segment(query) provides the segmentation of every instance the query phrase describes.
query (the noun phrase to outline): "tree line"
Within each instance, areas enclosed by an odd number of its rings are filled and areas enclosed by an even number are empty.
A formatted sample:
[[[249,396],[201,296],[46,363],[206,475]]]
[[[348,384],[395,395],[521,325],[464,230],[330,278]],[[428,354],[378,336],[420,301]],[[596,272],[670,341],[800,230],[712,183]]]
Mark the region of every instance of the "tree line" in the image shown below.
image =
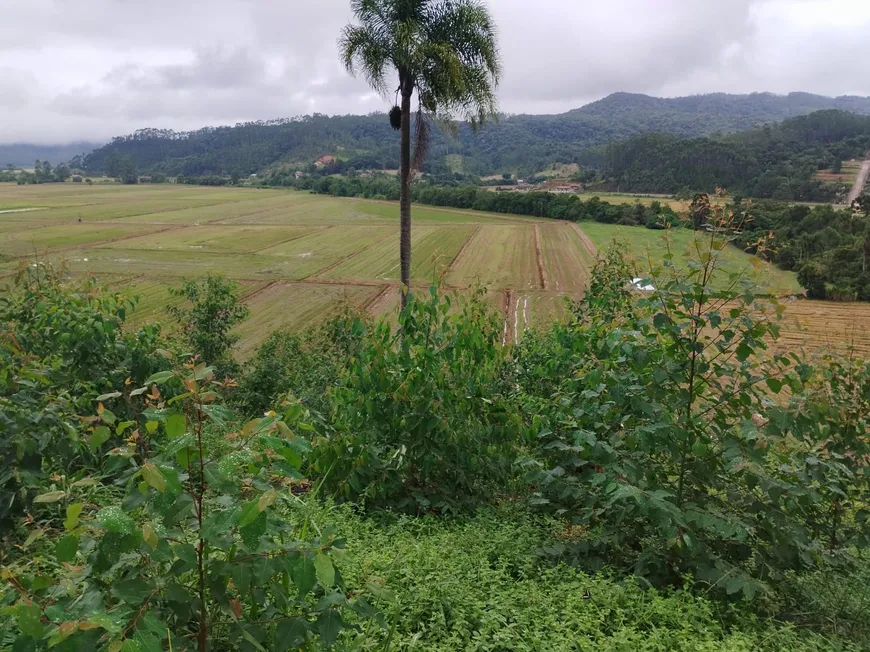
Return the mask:
[[[829,110],[787,120],[781,124],[725,136],[694,138],[683,138],[666,134],[648,134],[611,144],[607,149],[603,173],[609,187],[629,192],[655,192],[674,193],[683,190],[711,192],[718,186],[752,197],[799,201],[832,202],[843,200],[848,189],[812,178],[821,169],[841,169],[843,160],[862,159],[870,147],[870,118],[835,110]]]

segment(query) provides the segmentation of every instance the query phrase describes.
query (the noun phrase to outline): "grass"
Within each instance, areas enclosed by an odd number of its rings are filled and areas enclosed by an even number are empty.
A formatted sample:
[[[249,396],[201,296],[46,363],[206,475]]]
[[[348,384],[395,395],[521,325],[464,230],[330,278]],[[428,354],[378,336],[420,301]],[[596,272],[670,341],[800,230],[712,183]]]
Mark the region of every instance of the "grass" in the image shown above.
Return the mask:
[[[667,231],[652,230],[639,227],[613,225],[585,222],[579,226],[598,247],[602,249],[615,239],[626,243],[634,255],[641,271],[649,270],[650,264],[659,265],[669,249],[673,253],[675,263],[679,266],[684,265],[691,255],[691,249],[696,242],[695,237],[705,237],[687,229],[674,229]],[[771,265],[763,264],[733,247],[729,247],[723,251],[721,270],[724,274],[744,271],[766,291],[775,294],[792,294],[802,292],[794,273],[783,271]]]
[[[470,286],[478,284],[499,289],[514,288],[519,290],[532,289],[540,289],[536,259],[534,232],[533,226],[515,225],[507,226],[483,225],[475,233],[467,247],[455,262],[447,275],[447,280],[451,285]]]
[[[724,605],[687,590],[656,591],[629,579],[618,581],[605,572],[593,575],[528,554],[558,540],[563,526],[516,509],[498,508],[479,512],[476,516],[454,520],[433,517],[390,520],[364,519],[348,507],[327,510],[311,504],[288,518],[313,517],[314,521],[334,524],[347,543],[348,554],[340,564],[341,573],[349,589],[374,584],[385,587],[378,605],[391,631],[391,650],[417,649],[437,652],[470,651],[530,651],[565,652],[577,650],[616,651],[776,651],[857,650],[857,646],[780,622],[757,617],[750,606]],[[348,634],[358,646],[363,638],[373,650],[390,634],[375,627],[364,627],[359,634]]]
[[[215,271],[243,283],[245,295],[274,281],[282,282],[264,296],[251,299],[251,324],[241,329],[245,351],[270,328],[282,325],[301,329],[323,318],[346,297],[380,314],[390,314],[398,306],[398,204],[360,199],[342,199],[289,191],[168,185],[144,186],[57,184],[30,186],[0,184],[0,206],[41,210],[0,215],[0,276],[15,270],[18,256],[65,261],[72,273],[93,273],[115,279],[137,279],[129,285],[144,295],[136,320],[163,319],[169,285]],[[489,288],[492,307],[505,314],[507,340],[519,339],[528,327],[561,315],[564,297],[581,297],[593,260],[574,225],[555,221],[415,205],[413,212],[412,277],[416,286],[425,287],[441,273],[448,287],[467,288],[480,283]],[[797,302],[787,315],[785,343],[796,346],[826,345],[849,340],[870,348],[860,321],[870,318],[864,306]],[[660,261],[666,250],[661,231],[584,222],[578,226],[600,248],[615,237],[625,241],[640,260]],[[770,267],[753,270],[750,257],[732,248],[725,253],[725,270],[751,269],[770,291],[799,292],[795,275]],[[677,260],[683,261],[694,234],[679,228],[669,233]],[[638,197],[601,194],[603,201],[636,201]]]

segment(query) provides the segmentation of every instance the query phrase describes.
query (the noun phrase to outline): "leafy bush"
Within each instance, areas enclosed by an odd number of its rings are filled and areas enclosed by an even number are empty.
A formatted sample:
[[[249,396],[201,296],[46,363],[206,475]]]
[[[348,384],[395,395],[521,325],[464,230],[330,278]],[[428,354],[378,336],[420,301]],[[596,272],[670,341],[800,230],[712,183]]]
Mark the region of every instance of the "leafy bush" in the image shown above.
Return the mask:
[[[247,362],[239,380],[239,387],[234,400],[245,413],[252,414],[259,413],[273,405],[276,398],[290,392],[321,419],[328,421],[332,411],[330,392],[339,382],[349,361],[355,354],[368,325],[365,318],[349,310],[344,310],[323,325],[304,333],[274,331],[257,350],[252,359]]]
[[[232,359],[232,349],[239,339],[239,335],[232,333],[233,327],[245,320],[249,313],[248,309],[239,303],[238,285],[233,281],[225,279],[217,275],[209,274],[199,279],[188,281],[180,288],[171,290],[173,294],[186,300],[191,305],[173,306],[169,308],[169,313],[180,322],[186,346],[205,360],[212,361],[218,370],[224,372],[235,371],[237,367]]]
[[[501,346],[501,321],[485,306],[479,294],[465,304],[459,312],[451,315],[451,300],[433,287],[426,301],[410,296],[407,308],[400,314],[397,331],[385,320],[364,335],[356,355],[349,362],[346,377],[334,393],[336,433],[318,440],[312,455],[316,470],[323,474],[326,487],[340,497],[411,512],[455,510],[491,497],[508,479],[521,426],[508,409],[503,378],[505,351]]]
[[[116,427],[127,439],[108,453],[122,468],[123,499],[101,509],[89,498],[100,477],[62,477],[35,500],[55,508],[45,527],[59,533],[55,539],[53,575],[33,574],[26,559],[2,572],[14,591],[6,613],[15,617],[18,636],[12,647],[17,650],[164,650],[283,650],[331,646],[344,628],[343,609],[353,608],[365,619],[377,615],[363,596],[350,601],[341,589],[343,579],[333,564],[333,556],[344,544],[328,530],[307,521],[295,529],[279,512],[293,509],[300,467],[309,446],[292,428],[307,428],[302,407],[292,402],[281,415],[273,413],[226,435],[234,415],[220,404],[219,393],[227,385],[215,382],[213,370],[193,362],[179,369],[157,373],[138,389],[127,388],[113,400],[144,400],[141,418]],[[92,432],[115,424],[103,410]],[[164,400],[158,386],[185,391],[174,399]]]
[[[807,393],[815,370],[798,359],[768,352],[768,343],[777,337],[779,306],[756,295],[739,274],[724,276],[717,266],[731,227],[718,206],[707,248],[699,249],[686,277],[677,272],[668,256],[664,268],[651,270],[648,280],[656,289],[635,300],[628,292],[626,280],[632,277],[616,252],[596,270],[594,283],[569,324],[554,327],[546,336],[529,340],[518,356],[519,377],[528,416],[539,438],[537,458],[528,463],[540,502],[578,527],[574,540],[552,547],[550,551],[595,566],[610,564],[625,567],[657,584],[678,583],[686,572],[721,592],[751,597],[781,581],[787,571],[825,568],[849,561],[851,546],[866,546],[867,521],[858,496],[867,496],[863,467],[865,444],[856,439],[863,425],[854,399],[850,416]],[[821,384],[844,392],[843,374],[836,373]]]
[[[92,452],[98,447],[79,438],[80,421],[77,415],[91,412],[94,398],[125,382],[140,383],[153,373],[168,366],[161,347],[166,346],[158,326],[148,326],[136,332],[127,332],[122,328],[136,302],[122,295],[105,291],[93,281],[65,282],[49,266],[23,267],[0,298],[0,483],[4,498],[0,504],[0,521],[27,506],[28,493],[38,486],[48,468],[72,471],[97,462]],[[117,417],[121,422],[131,414],[129,406],[121,405]]]

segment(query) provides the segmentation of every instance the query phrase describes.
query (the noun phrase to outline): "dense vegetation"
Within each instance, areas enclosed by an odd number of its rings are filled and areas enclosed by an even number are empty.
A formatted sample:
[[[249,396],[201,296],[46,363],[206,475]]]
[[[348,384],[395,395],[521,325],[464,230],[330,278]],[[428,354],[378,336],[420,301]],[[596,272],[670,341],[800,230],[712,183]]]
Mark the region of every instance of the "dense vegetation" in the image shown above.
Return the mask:
[[[772,202],[757,202],[737,207],[748,212],[753,218],[746,223],[746,230],[735,239],[735,245],[751,252],[758,252],[784,269],[797,271],[799,281],[807,290],[808,298],[847,301],[870,301],[870,271],[867,264],[870,247],[870,197],[865,195],[859,202],[863,208],[855,211],[836,210],[829,206],[810,207]]]
[[[866,438],[870,368],[861,360],[776,353],[778,306],[719,268],[719,257],[740,224],[724,207],[710,206],[709,239],[689,268],[632,269],[617,246],[602,256],[585,299],[570,308],[570,316],[507,348],[499,344],[501,320],[477,297],[458,303],[437,291],[412,297],[394,325],[347,311],[310,333],[273,335],[252,360],[233,368],[231,326],[242,318],[235,286],[213,278],[181,287],[180,338],[156,326],[134,329],[127,320],[136,303],[87,281],[65,280],[43,266],[24,266],[0,298],[0,477],[4,493],[0,650],[194,650],[383,649],[413,645],[439,650],[614,649],[865,649],[869,644],[866,546],[870,535]],[[639,296],[627,290],[626,279],[646,275],[657,289]],[[234,379],[201,358],[207,350]]]
[[[870,99],[844,97],[835,99],[801,93],[779,96],[768,94],[736,95],[717,94],[668,99],[619,93],[562,115],[532,115],[502,116],[499,123],[475,134],[463,125],[453,137],[434,129],[426,171],[438,172],[450,168],[481,175],[515,170],[524,179],[555,162],[601,163],[603,150],[587,149],[643,133],[662,132],[685,137],[740,131],[825,109],[837,109],[870,115]],[[385,115],[327,117],[318,114],[293,119],[251,123],[179,133],[168,130],[147,129],[116,139],[85,157],[82,163],[90,173],[105,172],[109,155],[131,155],[137,168],[145,173],[159,172],[173,176],[233,175],[247,176],[283,162],[303,169],[325,154],[343,158],[351,169],[399,169],[397,138]]]
[[[870,118],[831,109],[791,119],[777,125],[726,136],[685,138],[664,134],[652,134],[635,137],[609,146],[604,174],[609,183],[620,190],[632,192],[677,192],[683,189],[712,192],[718,185],[750,197],[790,200],[828,202],[844,199],[844,190],[812,178],[816,171],[834,167],[849,159],[862,159],[870,149]]]

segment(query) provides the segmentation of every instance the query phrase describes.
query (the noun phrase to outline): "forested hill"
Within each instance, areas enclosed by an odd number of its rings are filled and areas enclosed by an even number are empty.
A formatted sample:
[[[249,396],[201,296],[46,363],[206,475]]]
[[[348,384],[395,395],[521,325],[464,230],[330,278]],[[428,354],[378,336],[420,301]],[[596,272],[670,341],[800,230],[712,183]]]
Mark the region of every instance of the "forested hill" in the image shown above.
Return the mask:
[[[641,135],[608,146],[604,173],[610,186],[621,191],[644,192],[712,191],[717,185],[753,197],[825,202],[842,199],[845,188],[821,181],[815,175],[819,170],[837,168],[846,160],[863,158],[870,147],[870,117],[836,110],[826,110],[787,120],[782,123],[723,136],[687,138],[661,133]]]
[[[450,168],[480,175],[513,170],[527,176],[553,162],[587,162],[601,159],[590,148],[645,133],[661,132],[682,136],[693,136],[740,131],[822,109],[836,108],[870,115],[870,98],[849,97],[831,98],[801,93],[782,96],[768,94],[734,95],[718,94],[666,99],[626,93],[619,93],[561,115],[508,115],[476,134],[464,126],[451,138],[438,131],[427,164],[432,168]],[[252,174],[281,162],[304,166],[324,155],[335,155],[349,162],[353,168],[398,168],[398,137],[390,128],[385,115],[362,116],[309,116],[293,119],[242,124],[231,127],[208,128],[187,133],[148,129],[118,138],[85,158],[85,165],[90,172],[105,171],[107,157],[131,155],[140,171],[192,176],[215,174]]]

